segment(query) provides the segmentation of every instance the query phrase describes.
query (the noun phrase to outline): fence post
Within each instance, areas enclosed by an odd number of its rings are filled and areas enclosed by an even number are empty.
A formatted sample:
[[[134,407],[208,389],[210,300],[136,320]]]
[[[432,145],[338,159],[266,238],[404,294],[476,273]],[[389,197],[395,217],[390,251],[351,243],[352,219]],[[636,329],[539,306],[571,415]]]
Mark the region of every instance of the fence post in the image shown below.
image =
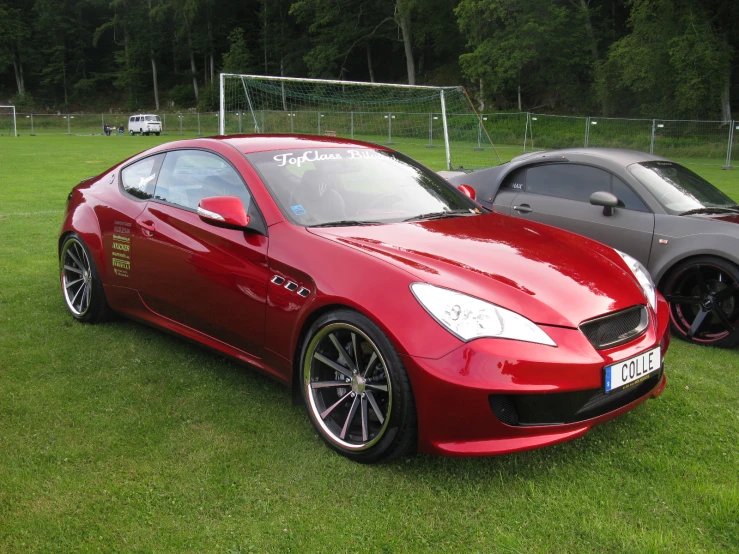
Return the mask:
[[[265,133],[266,132],[265,123],[265,112],[263,108],[261,111],[261,125],[262,123],[261,129],[261,133]]]
[[[433,143],[433,117],[434,119],[433,113],[429,113],[429,144],[426,145],[426,148],[435,148],[435,145]]]
[[[238,112],[238,116],[239,134],[243,133],[242,132],[242,112]]]
[[[652,119],[652,127],[650,145],[650,154],[654,154],[654,147],[656,131],[656,119]]]
[[[386,144],[390,145],[394,144],[392,140],[392,117],[393,119],[392,113],[388,113],[385,117],[387,117],[388,121],[388,139],[386,143]]]
[[[584,143],[584,147],[587,148],[589,143],[589,138],[590,120],[591,120],[590,116],[587,116],[586,118],[585,139]]]
[[[482,114],[478,114],[478,128],[477,147],[476,147],[472,149],[476,151],[481,151],[485,149],[481,146],[482,123]]]
[[[319,110],[317,118],[317,127],[318,133],[317,133],[320,137],[321,133],[321,115]]]
[[[31,131],[30,136],[35,136],[34,130],[33,113],[30,114],[31,126]]]
[[[350,135],[351,139],[354,139],[354,114],[352,110],[350,113]]]
[[[733,169],[733,166],[731,164],[732,149],[733,143],[734,132],[737,121],[731,121],[730,124],[728,145],[727,150],[727,154],[726,163],[723,169]]]
[[[201,131],[200,113],[198,111],[197,116],[198,127],[197,136],[202,136]]]
[[[66,119],[67,117],[68,130],[67,135],[71,135],[71,122],[70,124],[71,119],[69,113],[67,113]]]
[[[101,127],[103,130],[105,125],[104,120],[104,114],[101,114]]]
[[[183,119],[181,111],[178,115],[179,115],[180,129],[180,136],[184,135],[183,134]]]
[[[524,154],[527,150],[526,151],[527,138],[529,130],[530,124],[530,112],[526,112],[526,118],[525,131],[523,149]]]

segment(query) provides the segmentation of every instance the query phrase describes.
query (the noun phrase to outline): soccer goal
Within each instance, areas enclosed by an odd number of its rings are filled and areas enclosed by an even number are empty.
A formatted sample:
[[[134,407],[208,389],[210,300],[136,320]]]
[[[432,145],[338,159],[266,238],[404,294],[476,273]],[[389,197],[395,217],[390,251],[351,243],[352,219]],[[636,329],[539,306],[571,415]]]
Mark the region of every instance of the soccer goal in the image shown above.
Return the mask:
[[[16,113],[15,106],[11,105],[0,105],[0,136],[11,136],[16,137],[18,136],[17,132]]]
[[[439,87],[246,75],[220,74],[220,101],[219,134],[226,135],[241,133],[294,134],[307,134],[350,138],[385,145],[419,159],[434,169],[471,169],[498,165],[500,159],[490,139],[483,120],[476,112],[463,86]]]

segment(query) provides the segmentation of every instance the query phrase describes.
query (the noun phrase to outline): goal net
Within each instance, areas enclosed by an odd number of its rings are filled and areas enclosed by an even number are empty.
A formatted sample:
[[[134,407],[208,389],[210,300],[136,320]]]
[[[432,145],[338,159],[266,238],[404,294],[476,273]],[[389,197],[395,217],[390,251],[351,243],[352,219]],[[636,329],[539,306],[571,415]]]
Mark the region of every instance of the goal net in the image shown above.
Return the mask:
[[[388,146],[421,161],[433,169],[461,169],[468,170],[496,165],[500,160],[485,128],[485,122],[475,111],[463,87],[437,87],[245,75],[221,74],[219,133],[225,135],[241,133],[306,134],[351,138]]]
[[[15,106],[11,105],[0,105],[0,136],[11,137],[17,136],[17,130]]]

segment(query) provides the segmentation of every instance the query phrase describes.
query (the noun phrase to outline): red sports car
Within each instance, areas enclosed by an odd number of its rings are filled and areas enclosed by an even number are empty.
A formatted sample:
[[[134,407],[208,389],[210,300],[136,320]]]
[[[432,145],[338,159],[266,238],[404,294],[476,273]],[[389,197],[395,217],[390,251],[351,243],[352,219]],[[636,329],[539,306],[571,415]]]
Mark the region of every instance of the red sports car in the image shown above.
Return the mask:
[[[59,239],[61,283],[65,304],[75,319],[93,324],[116,312],[184,336],[257,368],[293,388],[293,397],[304,402],[312,423],[326,442],[341,454],[360,462],[387,461],[417,448],[423,452],[455,456],[503,454],[570,440],[660,394],[664,387],[663,358],[669,345],[668,308],[642,265],[628,255],[570,232],[486,211],[443,179],[402,154],[376,145],[325,137],[259,135],[185,140],[155,147],[79,184],[71,192]]]

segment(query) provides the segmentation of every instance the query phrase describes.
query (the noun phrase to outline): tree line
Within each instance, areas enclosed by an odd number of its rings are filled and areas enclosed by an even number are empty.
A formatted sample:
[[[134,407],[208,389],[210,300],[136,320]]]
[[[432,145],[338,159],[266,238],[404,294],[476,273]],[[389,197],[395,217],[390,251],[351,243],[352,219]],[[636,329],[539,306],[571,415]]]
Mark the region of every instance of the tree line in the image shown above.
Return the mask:
[[[216,109],[218,102],[218,72],[225,72],[439,85],[464,84],[479,109],[601,114],[605,116],[731,119],[731,102],[738,88],[739,2],[734,0],[55,0],[0,0],[0,101],[39,111],[112,110]]]

